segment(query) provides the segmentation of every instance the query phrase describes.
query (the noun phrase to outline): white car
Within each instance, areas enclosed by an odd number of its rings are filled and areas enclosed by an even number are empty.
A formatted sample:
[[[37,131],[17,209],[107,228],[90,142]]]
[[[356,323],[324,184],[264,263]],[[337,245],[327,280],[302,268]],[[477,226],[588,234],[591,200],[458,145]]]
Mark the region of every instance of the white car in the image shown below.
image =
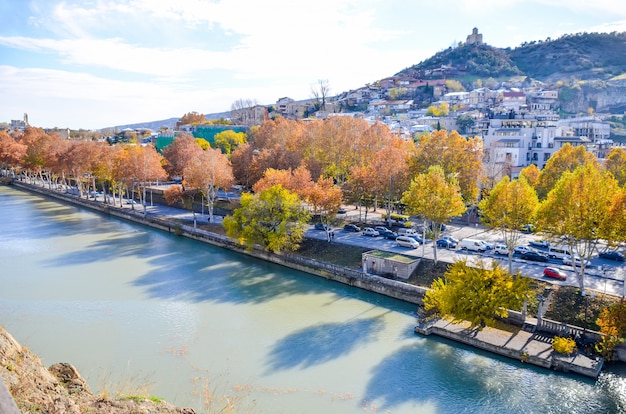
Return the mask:
[[[506,245],[499,244],[494,246],[494,253],[498,255],[507,255],[508,257],[509,251]]]
[[[362,234],[366,236],[375,237],[379,236],[379,232],[374,229],[370,227],[367,227],[363,229]]]
[[[562,261],[564,265],[577,266],[582,266],[582,260],[579,256],[575,255],[573,261],[571,255],[565,255],[562,260]],[[589,260],[585,260],[585,266],[589,266]]]
[[[494,249],[495,246],[494,243],[481,240],[481,243],[485,246],[486,250],[490,250]]]
[[[514,248],[514,253],[517,254],[522,254],[526,253],[530,251],[534,251],[536,250],[532,248],[527,246],[519,245]]]

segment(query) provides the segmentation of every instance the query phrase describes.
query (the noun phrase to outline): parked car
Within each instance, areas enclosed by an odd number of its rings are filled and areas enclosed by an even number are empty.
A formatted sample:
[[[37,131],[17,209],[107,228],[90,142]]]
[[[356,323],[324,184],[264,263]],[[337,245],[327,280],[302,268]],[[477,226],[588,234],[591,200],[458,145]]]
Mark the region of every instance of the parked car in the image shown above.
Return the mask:
[[[468,239],[470,238],[461,240],[460,244],[460,248],[463,250],[474,251],[479,252],[481,253],[486,251],[486,247],[483,243],[482,240],[474,239]]]
[[[483,241],[485,240],[480,240],[481,243],[485,246],[486,250],[493,250],[495,246],[495,244],[491,242]]]
[[[522,254],[522,259],[527,260],[541,262],[548,262],[548,257],[545,255],[533,250],[530,250]]]
[[[416,234],[407,234],[406,236],[415,240],[420,244],[423,244],[424,242],[423,238],[420,235]]]
[[[340,207],[337,212],[337,214],[346,214],[347,212],[347,210],[345,208],[341,207]]]
[[[459,242],[460,241],[452,236],[449,235],[445,235],[440,238],[446,240],[447,240],[458,245]]]
[[[508,255],[509,253],[509,251],[506,245],[498,244],[494,246],[494,254],[501,255]]]
[[[549,242],[545,240],[531,240],[528,244],[533,247],[544,248],[546,249],[550,247],[550,242]]]
[[[534,249],[527,246],[519,245],[514,248],[514,254],[518,254],[522,255],[530,251],[535,251]]]
[[[360,232],[361,230],[357,225],[351,224],[347,224],[344,226],[344,230],[350,232]]]
[[[600,258],[617,261],[625,261],[626,259],[624,255],[616,251],[604,251],[606,252],[601,252],[599,255]]]
[[[385,231],[379,231],[380,235],[381,236],[385,238],[390,240],[394,240],[398,237],[397,233],[394,232],[388,229],[385,229]]]
[[[453,249],[457,247],[457,243],[451,240],[445,238],[441,238],[436,241],[437,248],[438,247],[450,249]]]
[[[543,275],[546,277],[552,278],[560,280],[566,280],[567,276],[566,272],[558,268],[554,267],[546,267],[543,271]]]
[[[389,229],[383,226],[377,226],[373,229],[379,232],[380,235],[383,232],[389,231]]]
[[[331,231],[331,227],[322,223],[316,223],[314,227],[317,230]]]
[[[410,237],[406,236],[399,236],[396,238],[396,242],[397,246],[401,247],[405,247],[414,249],[418,247],[419,247],[420,244],[414,239]]]
[[[575,255],[574,256],[568,255],[567,255],[563,257],[562,261],[564,265],[577,266],[582,266],[582,260],[579,256]],[[585,266],[589,266],[589,260],[585,260]]]
[[[527,234],[533,233],[536,231],[536,227],[532,224],[527,224],[523,225],[520,231]]]
[[[379,236],[379,232],[375,230],[376,229],[369,227],[367,227],[362,230],[362,234],[365,236],[375,237]]]

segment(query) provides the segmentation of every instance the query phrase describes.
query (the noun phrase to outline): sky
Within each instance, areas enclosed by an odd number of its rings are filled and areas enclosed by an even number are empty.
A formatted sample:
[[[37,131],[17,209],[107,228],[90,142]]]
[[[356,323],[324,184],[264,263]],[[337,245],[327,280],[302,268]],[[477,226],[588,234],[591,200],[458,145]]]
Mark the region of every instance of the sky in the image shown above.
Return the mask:
[[[21,118],[28,113],[30,125],[46,128],[94,129],[180,117],[191,111],[208,114],[229,111],[233,103],[242,100],[269,105],[284,97],[300,100],[313,97],[312,88],[321,81],[327,81],[332,96],[390,76],[466,39],[475,26],[483,36],[483,41],[491,46],[515,48],[525,41],[552,39],[572,33],[626,31],[626,9],[614,0],[470,0],[320,0],[314,1],[280,0],[0,0],[0,123]]]

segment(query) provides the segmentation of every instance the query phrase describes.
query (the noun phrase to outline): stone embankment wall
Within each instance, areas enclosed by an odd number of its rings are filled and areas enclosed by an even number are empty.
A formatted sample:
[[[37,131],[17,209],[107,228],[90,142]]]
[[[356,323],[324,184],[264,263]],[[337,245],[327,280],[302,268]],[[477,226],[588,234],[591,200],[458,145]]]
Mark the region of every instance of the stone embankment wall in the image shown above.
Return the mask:
[[[171,222],[163,218],[145,215],[140,208],[136,210],[118,208],[104,203],[80,198],[76,196],[62,193],[46,188],[15,181],[13,185],[22,189],[38,193],[122,219],[127,220],[227,249],[249,256],[268,261],[301,271],[317,275],[324,278],[415,304],[421,304],[423,296],[427,289],[420,287],[377,276],[364,273],[358,270],[343,267],[287,253],[271,253],[260,247],[249,249],[226,236],[209,232],[189,226]]]

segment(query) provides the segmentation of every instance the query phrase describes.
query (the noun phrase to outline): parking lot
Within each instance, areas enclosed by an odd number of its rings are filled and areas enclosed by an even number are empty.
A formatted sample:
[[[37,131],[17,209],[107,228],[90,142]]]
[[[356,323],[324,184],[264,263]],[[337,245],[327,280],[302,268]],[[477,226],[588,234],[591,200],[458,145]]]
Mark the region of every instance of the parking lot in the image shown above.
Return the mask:
[[[624,296],[626,268],[625,263],[599,258],[595,256],[591,261],[585,272],[585,288],[599,292],[617,296]],[[334,234],[333,242],[353,245],[367,248],[400,253],[408,256],[423,257],[429,259],[434,259],[433,241],[427,239],[425,243],[414,249],[397,246],[396,242],[382,237],[370,237],[358,232],[349,232],[340,227],[331,227]],[[561,259],[550,259],[545,263],[522,260],[521,255],[516,254],[513,259],[513,268],[518,269],[524,274],[556,285],[579,286],[578,276],[572,266],[563,264]],[[470,225],[457,220],[446,226],[446,231],[441,235],[449,235],[459,240],[470,238],[479,239],[494,245],[504,243],[501,234],[480,225]],[[508,267],[508,257],[495,254],[492,249],[482,253],[457,249],[437,248],[437,260],[451,263],[457,260],[467,260],[471,262],[481,260],[495,260],[501,263],[503,267]],[[543,270],[548,266],[562,269],[567,275],[567,280],[563,281],[543,277]],[[323,240],[327,240],[327,233],[322,230],[315,230],[312,225],[305,237]],[[522,234],[519,245],[526,245],[532,240],[541,240],[540,235],[530,234]],[[371,228],[379,225],[375,215],[370,215],[367,221],[372,223]],[[352,214],[351,220],[358,219],[358,213],[348,211]],[[548,249],[534,248],[545,253]]]

